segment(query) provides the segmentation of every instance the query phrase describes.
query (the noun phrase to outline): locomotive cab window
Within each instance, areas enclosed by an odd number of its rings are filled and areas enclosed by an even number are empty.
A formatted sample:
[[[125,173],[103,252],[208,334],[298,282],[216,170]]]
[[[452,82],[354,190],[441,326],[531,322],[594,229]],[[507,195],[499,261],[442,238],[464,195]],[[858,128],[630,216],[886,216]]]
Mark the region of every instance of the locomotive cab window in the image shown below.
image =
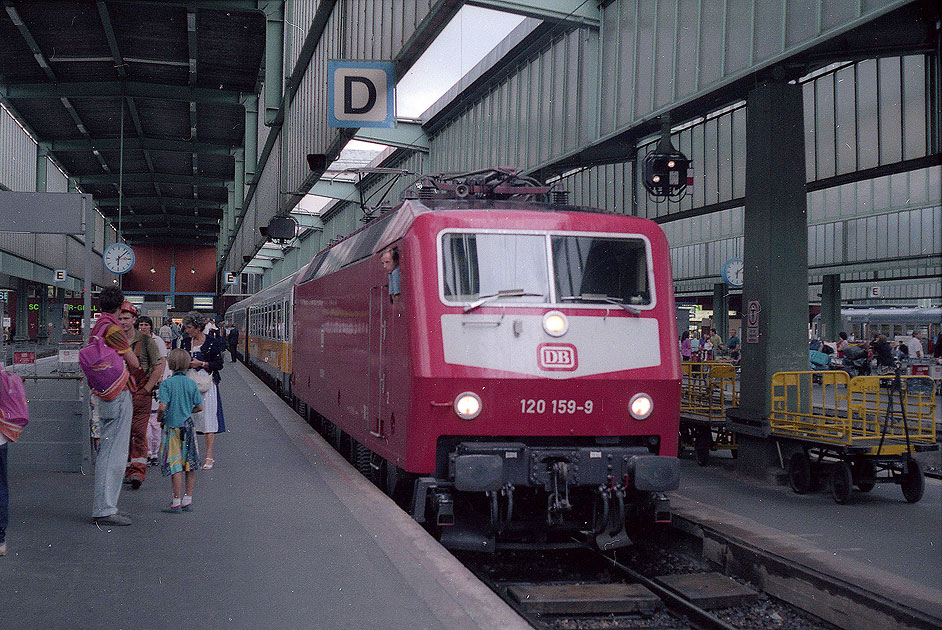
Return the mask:
[[[547,276],[547,255],[544,235],[504,233],[445,233],[442,238],[442,261],[444,296],[448,302],[467,302],[494,295],[494,301],[514,304],[529,303],[546,303],[549,299],[549,284]],[[516,291],[515,295],[499,296],[500,292]]]
[[[564,302],[595,296],[603,296],[622,303],[634,305],[651,305],[646,244],[642,239],[611,238],[588,236],[555,236],[551,238],[553,263],[558,301]]]

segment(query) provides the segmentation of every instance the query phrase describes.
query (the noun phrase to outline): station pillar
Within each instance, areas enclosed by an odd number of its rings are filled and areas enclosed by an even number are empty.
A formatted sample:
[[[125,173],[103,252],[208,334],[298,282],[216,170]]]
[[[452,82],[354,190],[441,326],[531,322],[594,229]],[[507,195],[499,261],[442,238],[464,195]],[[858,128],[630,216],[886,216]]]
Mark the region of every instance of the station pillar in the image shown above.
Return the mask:
[[[737,467],[746,474],[764,476],[781,473],[781,462],[775,444],[768,439],[771,379],[776,372],[808,369],[807,327],[808,323],[807,238],[804,135],[802,87],[772,80],[755,88],[747,96],[745,209],[744,218],[744,270],[742,342],[742,371],[740,407],[729,411],[731,426],[739,441]]]
[[[42,284],[36,288],[39,293],[39,302],[37,316],[37,341],[40,343],[49,343],[48,312],[48,287]]]
[[[729,336],[729,311],[728,288],[725,283],[716,283],[714,286],[712,309],[713,307],[712,327],[716,329],[718,335],[725,342]]]
[[[17,280],[17,296],[15,318],[15,332],[13,341],[17,342],[28,341],[29,337],[28,328],[28,284],[26,280],[19,278]]]
[[[841,332],[841,287],[839,274],[828,274],[823,277],[821,300],[822,309],[820,321],[821,325],[820,336],[823,341],[838,341],[838,332]]]

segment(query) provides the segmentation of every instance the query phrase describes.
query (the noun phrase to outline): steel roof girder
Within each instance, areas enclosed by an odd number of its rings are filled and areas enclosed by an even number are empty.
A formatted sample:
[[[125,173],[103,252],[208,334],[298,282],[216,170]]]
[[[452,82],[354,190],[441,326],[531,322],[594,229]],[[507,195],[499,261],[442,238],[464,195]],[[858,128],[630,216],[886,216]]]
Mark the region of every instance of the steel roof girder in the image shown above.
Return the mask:
[[[419,151],[426,153],[430,153],[430,141],[421,124],[397,120],[395,128],[361,128],[356,132],[354,139],[405,149]]]
[[[300,227],[313,229],[319,231],[323,231],[324,226],[323,221],[319,216],[307,214],[290,214],[291,217],[296,220]]]
[[[223,187],[232,179],[200,176],[159,173],[123,173],[123,179],[124,183],[147,183],[197,185]],[[100,184],[118,184],[120,174],[114,173],[108,174],[80,175],[74,178],[79,185]]]
[[[65,82],[29,84],[9,84],[0,86],[0,95],[10,99],[79,98],[113,98],[120,97],[215,103],[241,105],[242,93],[236,90],[201,88],[131,81],[104,81],[100,82]]]
[[[157,198],[152,196],[140,196],[140,197],[124,195],[120,203],[125,207],[142,208],[164,207],[176,209],[211,209],[218,210],[223,207],[226,203],[216,201],[168,197]],[[118,197],[102,198],[96,196],[95,205],[101,207],[117,207],[119,203]]]
[[[465,4],[531,17],[553,22],[564,23],[594,28],[599,28],[601,21],[601,12],[599,8],[599,2],[576,0],[466,0]]]
[[[124,150],[163,151],[181,153],[197,153],[211,155],[231,155],[236,145],[205,142],[196,142],[155,138],[124,138]],[[48,143],[50,150],[54,152],[82,152],[96,150],[121,150],[121,140],[116,138],[91,138],[86,140],[55,140]]]
[[[258,259],[253,259],[247,266],[251,267],[255,267],[265,269],[269,269],[273,268],[274,264],[268,260]]]
[[[320,179],[314,185],[307,194],[310,194],[345,201],[359,201],[359,190],[353,183]]]

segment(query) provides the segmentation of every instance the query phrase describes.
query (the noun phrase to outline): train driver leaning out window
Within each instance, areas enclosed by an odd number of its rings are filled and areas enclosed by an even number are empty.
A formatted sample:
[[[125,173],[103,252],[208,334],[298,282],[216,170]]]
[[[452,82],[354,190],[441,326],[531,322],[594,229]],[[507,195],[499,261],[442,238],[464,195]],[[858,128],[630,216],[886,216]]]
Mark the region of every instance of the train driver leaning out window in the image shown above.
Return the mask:
[[[383,252],[380,259],[383,269],[388,275],[388,287],[391,302],[396,303],[399,301],[401,291],[400,284],[399,254],[397,248],[390,248]]]

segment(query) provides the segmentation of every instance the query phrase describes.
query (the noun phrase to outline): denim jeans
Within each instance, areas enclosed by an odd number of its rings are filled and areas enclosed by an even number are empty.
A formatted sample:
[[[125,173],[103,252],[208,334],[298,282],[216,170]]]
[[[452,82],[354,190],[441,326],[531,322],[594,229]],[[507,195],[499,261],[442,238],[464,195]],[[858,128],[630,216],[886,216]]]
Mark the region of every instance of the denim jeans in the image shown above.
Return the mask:
[[[7,473],[8,468],[7,461],[7,456],[8,442],[0,445],[0,543],[5,542],[5,532],[8,525],[8,517],[9,495]]]
[[[128,457],[130,433],[133,408],[130,391],[124,390],[114,400],[108,401],[99,400],[101,441],[95,467],[93,517],[103,517],[117,513],[117,504],[121,489]]]

